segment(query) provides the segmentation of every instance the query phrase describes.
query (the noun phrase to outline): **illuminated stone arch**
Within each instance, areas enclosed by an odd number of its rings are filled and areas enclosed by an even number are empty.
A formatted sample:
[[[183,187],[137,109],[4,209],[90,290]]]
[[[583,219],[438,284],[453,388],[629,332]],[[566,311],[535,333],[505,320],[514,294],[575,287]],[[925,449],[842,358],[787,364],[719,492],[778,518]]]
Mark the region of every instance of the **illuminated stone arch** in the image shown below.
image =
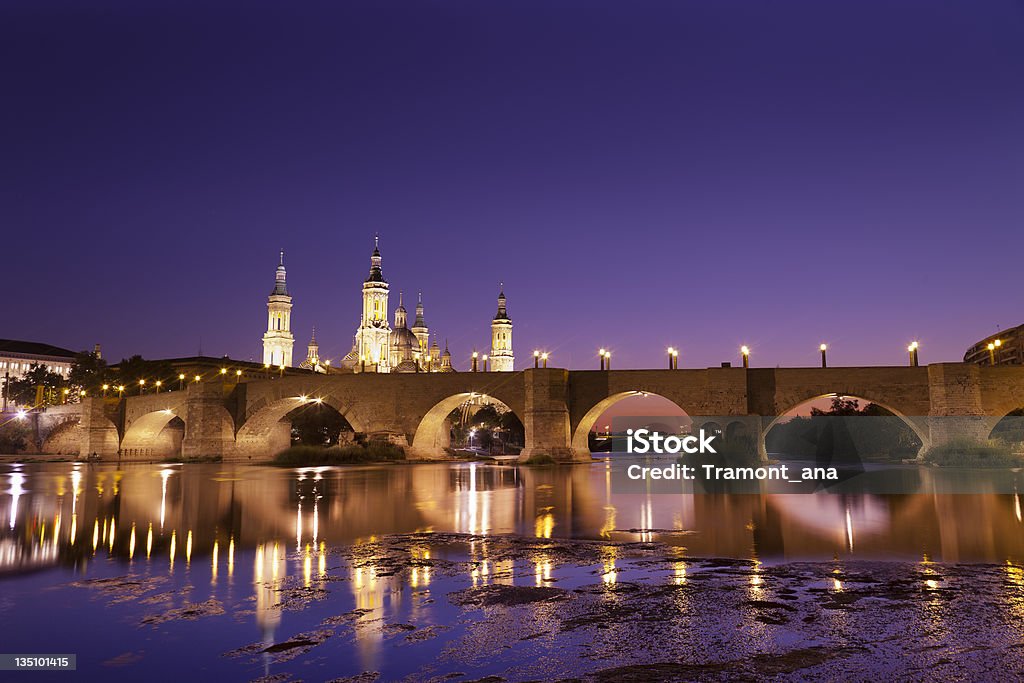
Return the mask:
[[[648,391],[630,390],[615,393],[599,401],[584,414],[573,431],[571,444],[574,454],[578,456],[589,455],[589,434],[602,414],[614,405],[627,398],[639,396],[656,396],[672,403],[689,417],[688,412],[674,400],[662,394]]]
[[[181,456],[185,425],[183,411],[180,407],[166,408],[136,416],[126,429],[120,443],[120,456],[125,459],[149,460]]]
[[[250,414],[235,436],[236,456],[243,459],[268,459],[290,445],[290,426],[282,420],[293,411],[314,402],[330,407],[340,414],[356,432],[365,432],[367,423],[352,406],[335,395],[328,393],[318,393],[272,399],[262,404]]]
[[[445,449],[450,445],[449,432],[446,426],[447,419],[451,412],[471,399],[478,398],[486,399],[488,403],[496,404],[513,413],[522,421],[522,417],[518,414],[505,402],[490,394],[478,392],[460,392],[441,399],[426,412],[416,427],[410,450],[410,456],[419,459],[436,459],[446,457]]]
[[[766,439],[769,432],[784,418],[792,411],[811,402],[825,398],[839,397],[848,398],[877,405],[883,408],[899,419],[913,431],[922,444],[917,457],[924,454],[930,446],[931,440],[927,416],[907,416],[886,402],[873,399],[860,393],[842,392],[832,392],[815,395],[793,402],[783,409],[779,411],[779,415],[772,417],[761,429],[758,448],[760,453],[766,457]]]

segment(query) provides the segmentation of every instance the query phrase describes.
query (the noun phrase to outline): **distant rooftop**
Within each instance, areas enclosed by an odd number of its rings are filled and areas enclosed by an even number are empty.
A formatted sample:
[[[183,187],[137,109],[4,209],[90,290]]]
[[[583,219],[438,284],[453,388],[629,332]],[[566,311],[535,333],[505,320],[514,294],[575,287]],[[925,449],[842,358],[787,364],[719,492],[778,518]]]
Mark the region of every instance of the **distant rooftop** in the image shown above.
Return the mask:
[[[73,359],[77,352],[43,343],[15,340],[0,339],[0,354],[9,353],[56,357]]]

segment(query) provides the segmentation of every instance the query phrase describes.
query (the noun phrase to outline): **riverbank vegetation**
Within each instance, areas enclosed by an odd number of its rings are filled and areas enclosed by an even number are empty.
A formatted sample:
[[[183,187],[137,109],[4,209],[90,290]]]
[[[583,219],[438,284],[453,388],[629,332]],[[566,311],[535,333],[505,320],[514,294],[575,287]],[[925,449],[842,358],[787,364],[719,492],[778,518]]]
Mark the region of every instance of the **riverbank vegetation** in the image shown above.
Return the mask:
[[[964,438],[952,440],[945,444],[929,448],[923,459],[928,464],[945,467],[988,468],[1024,466],[1024,456],[1014,452],[1009,444],[1000,440],[976,441]]]
[[[299,466],[322,466],[352,464],[395,462],[405,460],[405,452],[402,447],[380,441],[373,441],[365,444],[355,443],[343,446],[322,447],[301,445],[293,446],[275,455],[272,465],[294,467]]]

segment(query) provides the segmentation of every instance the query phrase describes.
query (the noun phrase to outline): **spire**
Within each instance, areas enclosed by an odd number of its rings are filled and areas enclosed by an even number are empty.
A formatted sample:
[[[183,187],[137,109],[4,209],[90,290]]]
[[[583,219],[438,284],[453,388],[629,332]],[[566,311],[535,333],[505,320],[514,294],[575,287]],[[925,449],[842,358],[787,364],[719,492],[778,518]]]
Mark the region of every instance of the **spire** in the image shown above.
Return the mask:
[[[379,234],[375,234],[374,241],[375,247],[371,257],[371,266],[369,275],[365,282],[386,282],[382,274],[381,262],[382,262],[379,246]]]
[[[312,334],[309,346],[317,346],[317,344],[315,334],[315,324],[312,328]]]
[[[420,291],[418,295],[418,300],[416,308],[416,316],[414,324],[414,327],[426,327],[424,319],[424,309],[422,299],[422,292]]]
[[[284,250],[280,250],[279,264],[276,270],[275,279],[275,286],[272,295],[277,295],[288,296],[288,293],[286,283],[286,270],[283,261]]]
[[[400,290],[400,299],[399,304],[395,312],[395,329],[405,328],[407,324],[407,313],[402,301],[402,293]]]
[[[507,301],[503,289],[503,281],[499,285],[498,308],[497,314],[495,315],[494,320],[499,321],[509,320],[507,313],[507,306],[506,308]]]

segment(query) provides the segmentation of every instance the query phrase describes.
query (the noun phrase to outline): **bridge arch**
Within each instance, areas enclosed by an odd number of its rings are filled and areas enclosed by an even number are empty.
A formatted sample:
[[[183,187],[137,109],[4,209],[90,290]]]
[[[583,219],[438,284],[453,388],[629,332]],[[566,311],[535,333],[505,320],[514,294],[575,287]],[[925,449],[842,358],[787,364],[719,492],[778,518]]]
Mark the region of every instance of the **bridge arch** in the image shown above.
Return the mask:
[[[879,401],[859,393],[837,392],[831,392],[811,396],[791,403],[768,421],[761,429],[759,437],[759,450],[762,455],[766,455],[766,442],[769,432],[776,426],[791,416],[796,409],[818,400],[838,397],[852,399],[862,402],[861,408],[868,404],[877,405],[890,413],[910,429],[921,443],[917,457],[926,452],[931,442],[927,416],[909,416],[905,415],[886,401]]]
[[[614,393],[599,401],[586,412],[572,431],[571,448],[577,456],[590,455],[589,435],[600,417],[610,408],[616,404],[628,398],[654,396],[669,402],[673,404],[689,418],[689,413],[676,402],[664,395],[652,392],[637,390],[631,390]]]
[[[417,424],[411,445],[411,456],[420,459],[433,459],[445,457],[445,449],[450,443],[449,434],[446,424],[448,416],[456,409],[475,398],[480,398],[483,402],[499,405],[512,413],[522,420],[522,416],[518,415],[507,403],[490,394],[478,392],[459,392],[443,398],[427,411]]]
[[[150,412],[137,416],[126,428],[120,444],[120,456],[126,459],[141,459],[145,460],[181,456],[185,425],[183,417],[179,414],[184,412],[180,406],[172,408],[166,408]]]
[[[332,393],[313,393],[274,399],[261,406],[250,415],[235,435],[237,456],[244,459],[268,459],[278,452],[288,447],[291,443],[290,426],[284,420],[290,413],[311,403],[317,403],[333,409],[341,415],[356,432],[366,432],[366,422],[347,403]]]

